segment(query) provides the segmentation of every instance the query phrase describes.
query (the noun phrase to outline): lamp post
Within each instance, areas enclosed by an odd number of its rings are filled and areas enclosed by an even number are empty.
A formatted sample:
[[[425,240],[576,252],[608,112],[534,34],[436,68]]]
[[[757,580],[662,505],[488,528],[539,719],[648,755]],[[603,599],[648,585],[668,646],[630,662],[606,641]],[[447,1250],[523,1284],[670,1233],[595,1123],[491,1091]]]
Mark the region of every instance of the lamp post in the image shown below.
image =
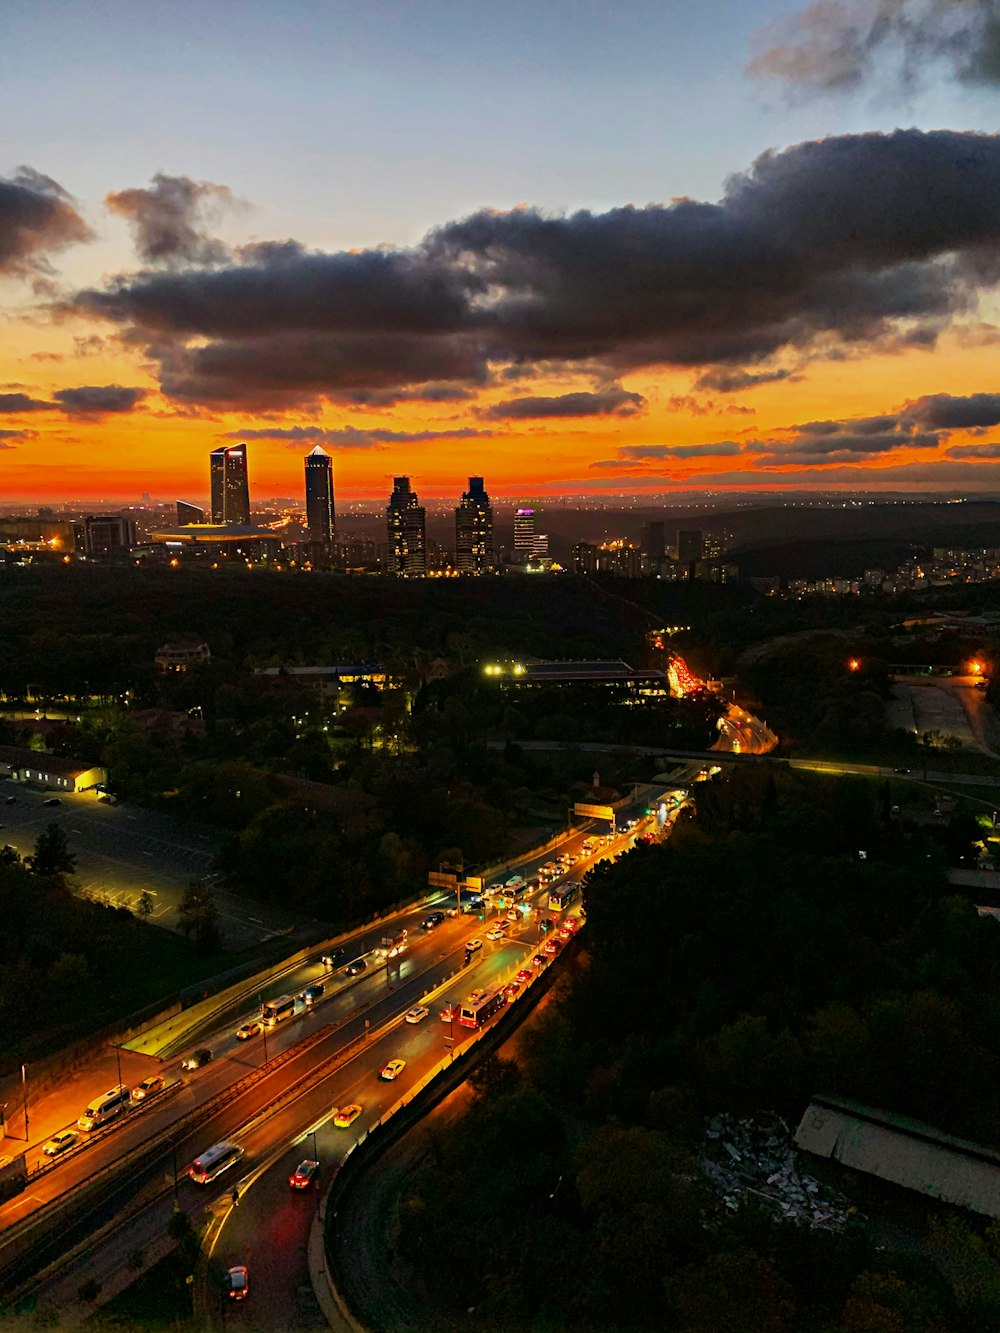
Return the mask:
[[[26,1143],[30,1142],[28,1101],[27,1094],[27,1065],[23,1062],[21,1067],[22,1077],[22,1088],[25,1126],[25,1139]]]
[[[115,1046],[118,1085],[119,1089],[122,1087],[122,1076],[120,1054],[120,1044],[116,1042]]]

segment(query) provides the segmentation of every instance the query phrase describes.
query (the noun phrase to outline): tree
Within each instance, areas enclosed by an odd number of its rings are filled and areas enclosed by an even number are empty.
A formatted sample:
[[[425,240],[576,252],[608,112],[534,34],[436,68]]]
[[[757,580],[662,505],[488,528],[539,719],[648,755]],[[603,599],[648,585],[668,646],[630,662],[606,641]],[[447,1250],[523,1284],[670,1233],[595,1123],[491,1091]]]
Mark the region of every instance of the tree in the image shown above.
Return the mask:
[[[57,823],[51,823],[39,835],[36,841],[33,855],[28,858],[29,869],[36,875],[47,878],[54,878],[75,873],[76,867],[76,858],[69,850],[67,838],[62,828]]]
[[[201,881],[193,880],[188,885],[178,911],[178,923],[182,932],[206,952],[213,952],[221,946],[221,937],[218,921],[218,915],[211,889],[208,885]]]
[[[144,889],[140,895],[136,907],[136,914],[146,922],[152,914],[154,907],[153,899],[152,895],[148,889]]]

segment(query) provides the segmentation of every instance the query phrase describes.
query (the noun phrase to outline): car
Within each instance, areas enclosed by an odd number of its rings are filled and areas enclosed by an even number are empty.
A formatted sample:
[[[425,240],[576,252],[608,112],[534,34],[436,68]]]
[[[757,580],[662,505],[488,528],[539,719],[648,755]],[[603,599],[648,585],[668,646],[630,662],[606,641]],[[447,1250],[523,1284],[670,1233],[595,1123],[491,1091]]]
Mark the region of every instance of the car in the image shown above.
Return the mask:
[[[152,1096],[161,1090],[164,1086],[164,1078],[157,1075],[153,1075],[143,1080],[133,1091],[133,1100],[140,1101]]]
[[[555,938],[564,944],[569,941],[572,937],[573,932],[567,927],[563,926],[556,934]]]
[[[17,802],[17,797],[12,795],[5,798],[5,804],[9,806]]]
[[[506,939],[505,932],[498,924],[491,928],[486,934],[487,941],[493,942],[497,942]]]
[[[53,797],[44,800],[42,804],[45,807],[54,807],[62,805],[61,798]]]
[[[554,937],[546,941],[543,947],[543,953],[549,957],[554,957],[560,950],[562,945],[558,938]]]
[[[305,988],[300,997],[307,1006],[316,1003],[324,995],[324,985],[316,983]]]
[[[50,1157],[57,1157],[72,1148],[79,1141],[79,1133],[74,1130],[64,1130],[55,1134],[42,1148],[42,1153]]]
[[[420,1022],[427,1017],[429,1013],[429,1009],[424,1006],[415,1006],[406,1012],[405,1016],[405,1021],[410,1024],[415,1024]]]
[[[893,770],[895,774],[904,775],[909,775],[912,771],[908,768],[902,767],[898,767]]]
[[[534,955],[532,959],[533,964],[538,967],[544,966],[549,960],[544,953],[540,952]]]
[[[519,922],[522,914],[520,912],[517,908],[511,908],[506,915],[506,921],[511,924],[515,924]]]
[[[570,916],[564,920],[563,929],[573,934],[579,929],[580,922],[576,917]]]
[[[303,1190],[309,1188],[313,1183],[319,1171],[320,1164],[317,1160],[307,1159],[299,1164],[295,1171],[289,1178],[289,1184],[292,1189]]]
[[[262,1023],[255,1018],[244,1023],[236,1030],[235,1035],[238,1040],[243,1041],[250,1039],[255,1036],[260,1034],[263,1030]]]
[[[445,913],[441,911],[437,911],[430,914],[422,921],[421,925],[424,930],[431,930],[442,924],[445,919]]]
[[[508,999],[514,998],[519,992],[521,988],[521,984],[515,979],[508,982],[504,989],[504,992]]]
[[[526,968],[522,968],[516,975],[515,980],[522,985],[524,985],[532,979],[532,972]]]
[[[540,924],[540,930],[545,933],[551,930],[555,927],[556,923],[555,919],[551,917],[541,919]]]
[[[200,1048],[195,1051],[182,1062],[182,1069],[189,1071],[197,1070],[210,1062],[213,1058],[213,1052],[207,1048]]]
[[[237,1301],[245,1299],[249,1293],[249,1278],[247,1265],[235,1265],[228,1270],[225,1282],[225,1287],[228,1297],[232,1300]]]
[[[337,948],[329,953],[321,956],[321,963],[325,966],[331,969],[336,968],[343,960],[345,956],[345,950],[342,948]]]
[[[335,1126],[341,1128],[350,1128],[362,1113],[363,1107],[357,1103],[344,1106],[335,1112],[334,1119]]]
[[[441,1022],[452,1023],[457,1014],[459,1006],[456,1002],[445,1001],[444,1007],[439,1012],[439,1018]]]
[[[397,1058],[388,1062],[381,1071],[380,1078],[386,1081],[393,1081],[402,1071],[405,1067],[407,1061]]]
[[[481,949],[483,946],[482,940],[477,937],[474,937],[466,943],[465,948],[468,953],[473,953]]]
[[[348,965],[345,970],[345,974],[350,977],[360,975],[363,971],[367,970],[368,964],[366,959],[362,958],[358,958]]]

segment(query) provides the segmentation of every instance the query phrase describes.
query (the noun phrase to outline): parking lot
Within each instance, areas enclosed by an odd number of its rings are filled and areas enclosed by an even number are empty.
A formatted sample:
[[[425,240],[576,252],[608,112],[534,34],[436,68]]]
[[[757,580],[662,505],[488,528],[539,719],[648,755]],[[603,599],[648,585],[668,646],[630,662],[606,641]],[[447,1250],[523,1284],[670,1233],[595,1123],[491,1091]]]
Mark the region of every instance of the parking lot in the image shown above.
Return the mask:
[[[76,890],[111,904],[135,910],[142,892],[150,893],[153,903],[150,923],[177,930],[177,910],[189,881],[209,874],[211,860],[220,839],[218,831],[120,803],[102,804],[94,791],[78,794],[58,793],[59,805],[46,807],[43,802],[56,798],[56,793],[35,790],[8,780],[0,780],[0,845],[9,844],[23,856],[30,855],[39,832],[50,823],[60,824],[77,859]],[[215,897],[226,948],[240,950],[299,925],[298,920],[266,906],[217,889]]]

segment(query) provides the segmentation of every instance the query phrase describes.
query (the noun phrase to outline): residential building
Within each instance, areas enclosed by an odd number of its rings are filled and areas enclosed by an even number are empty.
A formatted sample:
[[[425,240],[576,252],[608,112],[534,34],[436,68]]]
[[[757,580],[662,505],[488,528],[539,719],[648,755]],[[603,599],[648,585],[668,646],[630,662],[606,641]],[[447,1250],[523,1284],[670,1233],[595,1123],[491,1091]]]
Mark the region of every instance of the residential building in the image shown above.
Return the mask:
[[[598,548],[596,544],[585,542],[579,542],[573,548],[573,563],[574,573],[588,575],[596,574],[598,567]]]
[[[456,564],[460,573],[477,575],[493,572],[496,567],[492,508],[482,477],[469,477],[469,490],[464,493],[455,511],[456,533]]]
[[[665,524],[661,521],[653,521],[642,524],[640,539],[640,548],[641,555],[651,561],[659,561],[665,558],[666,551],[665,542]]]
[[[537,512],[530,508],[520,508],[515,512],[514,527],[513,559],[517,563],[525,563],[533,557],[545,558],[549,555],[548,535],[537,531]]]
[[[157,668],[163,671],[183,672],[194,666],[200,665],[210,660],[210,649],[206,642],[194,637],[183,637],[167,642],[157,650],[154,661]]]
[[[426,530],[426,510],[419,503],[416,493],[411,490],[409,476],[394,477],[394,486],[386,511],[388,539],[388,571],[402,577],[424,577],[427,571]]]
[[[84,551],[86,556],[92,559],[113,558],[117,556],[126,556],[131,548],[136,544],[136,525],[133,521],[116,514],[99,514],[84,516]]]
[[[700,529],[680,529],[677,534],[677,557],[680,562],[690,564],[702,559],[704,554],[704,543],[703,534]]]
[[[238,524],[247,525],[251,522],[247,462],[247,447],[244,442],[231,447],[221,447],[212,451],[210,457],[211,515],[213,524]]]
[[[335,511],[332,460],[327,452],[318,445],[305,457],[305,489],[308,538],[311,543],[317,543],[329,548],[335,544]]]

